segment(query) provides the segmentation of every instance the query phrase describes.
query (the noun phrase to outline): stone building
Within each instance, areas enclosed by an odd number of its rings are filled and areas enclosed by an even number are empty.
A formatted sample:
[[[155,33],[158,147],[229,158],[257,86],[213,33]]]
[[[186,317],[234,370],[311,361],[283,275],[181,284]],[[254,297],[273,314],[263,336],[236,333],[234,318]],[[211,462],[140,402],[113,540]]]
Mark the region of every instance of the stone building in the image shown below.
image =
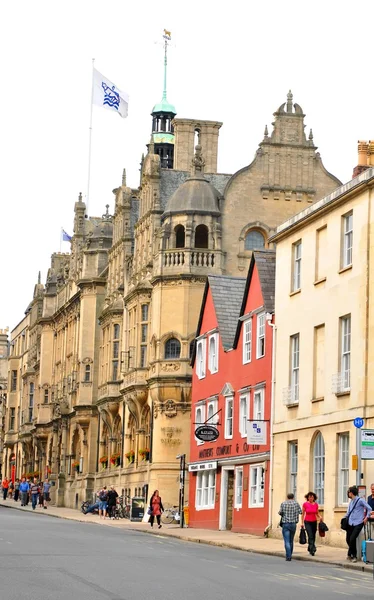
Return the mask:
[[[288,492],[293,492],[300,503],[309,489],[315,492],[329,530],[325,541],[345,546],[345,532],[340,529],[340,520],[346,513],[348,502],[347,491],[349,486],[356,484],[362,486],[361,493],[368,496],[374,477],[374,447],[372,441],[374,426],[374,407],[373,398],[374,382],[372,366],[374,359],[373,337],[374,315],[371,301],[374,284],[371,266],[374,252],[373,228],[374,168],[369,168],[348,183],[280,225],[271,240],[277,243],[275,308],[277,332],[275,381],[273,488],[277,493],[273,495],[272,521],[275,533],[280,502]],[[354,422],[356,417],[362,417],[364,429],[369,429],[366,450],[361,465],[351,458],[360,454]]]
[[[8,353],[9,349],[8,338],[8,329],[0,329],[0,477],[2,473],[2,464],[4,440],[5,424],[6,413],[8,382]]]
[[[232,176],[217,173],[218,141],[221,122],[176,118],[176,109],[168,102],[165,88],[162,101],[153,108],[151,134],[147,155],[142,159],[139,188],[127,187],[125,171],[120,186],[114,190],[114,210],[100,218],[87,218],[81,196],[75,206],[74,230],[70,254],[54,254],[45,287],[37,286],[27,319],[29,345],[27,354],[17,355],[17,361],[27,361],[25,380],[29,392],[13,397],[27,417],[27,422],[16,421],[14,432],[7,431],[9,441],[18,444],[18,472],[28,468],[51,474],[58,503],[74,507],[102,484],[113,484],[127,495],[147,495],[149,488],[159,488],[165,502],[177,503],[179,463],[175,456],[189,451],[191,387],[190,358],[207,274],[245,274],[253,249],[267,248],[269,235],[280,222],[334,189],[340,182],[325,171],[311,135],[306,139],[304,133],[304,114],[289,94],[286,111],[283,104],[275,114],[274,131],[261,142],[253,163]],[[30,411],[30,384],[35,394],[32,415]]]

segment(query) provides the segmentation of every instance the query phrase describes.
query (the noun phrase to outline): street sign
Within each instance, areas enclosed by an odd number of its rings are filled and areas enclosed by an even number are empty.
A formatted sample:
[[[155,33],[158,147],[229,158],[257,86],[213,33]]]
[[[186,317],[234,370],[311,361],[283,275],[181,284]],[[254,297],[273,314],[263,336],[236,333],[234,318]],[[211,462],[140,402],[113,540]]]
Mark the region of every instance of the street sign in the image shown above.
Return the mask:
[[[201,441],[206,442],[216,441],[219,436],[219,432],[217,428],[211,425],[202,425],[198,427],[197,427],[195,431],[195,437]]]
[[[267,422],[262,420],[257,421],[249,420],[248,419],[247,440],[247,444],[258,445],[267,445]]]
[[[364,419],[359,417],[356,417],[353,422],[354,426],[359,429],[363,427],[364,423]]]
[[[362,429],[361,432],[361,458],[364,460],[374,460],[374,429]]]

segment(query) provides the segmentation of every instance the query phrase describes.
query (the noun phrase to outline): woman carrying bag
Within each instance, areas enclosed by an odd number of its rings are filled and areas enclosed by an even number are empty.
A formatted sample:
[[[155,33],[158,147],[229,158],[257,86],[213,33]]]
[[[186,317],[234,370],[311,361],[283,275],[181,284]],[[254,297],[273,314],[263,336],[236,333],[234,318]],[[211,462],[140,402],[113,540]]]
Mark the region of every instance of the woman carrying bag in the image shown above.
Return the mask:
[[[156,516],[158,528],[162,528],[161,521],[161,514],[164,510],[160,496],[158,490],[155,490],[151,497],[148,512],[150,515],[149,521],[152,528],[154,523],[154,519]]]
[[[306,501],[302,507],[302,521],[301,525],[305,528],[308,539],[308,551],[313,557],[316,552],[316,548],[315,543],[317,528],[317,518],[321,523],[322,517],[319,512],[319,507],[316,501],[317,497],[314,492],[310,491],[305,496]]]

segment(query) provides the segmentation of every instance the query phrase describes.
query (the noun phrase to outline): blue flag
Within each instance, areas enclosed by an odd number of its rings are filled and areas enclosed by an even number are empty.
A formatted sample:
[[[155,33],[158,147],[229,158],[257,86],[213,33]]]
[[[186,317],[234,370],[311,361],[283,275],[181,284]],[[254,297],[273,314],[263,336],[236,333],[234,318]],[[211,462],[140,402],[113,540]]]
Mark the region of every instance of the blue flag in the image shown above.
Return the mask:
[[[72,237],[73,236],[68,235],[65,231],[66,230],[62,230],[62,241],[69,241],[67,242],[71,241]]]

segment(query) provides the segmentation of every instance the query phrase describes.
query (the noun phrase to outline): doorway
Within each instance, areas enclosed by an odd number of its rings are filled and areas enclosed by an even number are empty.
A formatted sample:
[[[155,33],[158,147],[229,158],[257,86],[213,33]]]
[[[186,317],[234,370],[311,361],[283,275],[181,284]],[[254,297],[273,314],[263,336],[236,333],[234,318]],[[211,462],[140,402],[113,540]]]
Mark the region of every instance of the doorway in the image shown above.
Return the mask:
[[[219,530],[231,530],[233,517],[234,493],[234,467],[222,467],[221,484],[221,495],[219,525]]]

